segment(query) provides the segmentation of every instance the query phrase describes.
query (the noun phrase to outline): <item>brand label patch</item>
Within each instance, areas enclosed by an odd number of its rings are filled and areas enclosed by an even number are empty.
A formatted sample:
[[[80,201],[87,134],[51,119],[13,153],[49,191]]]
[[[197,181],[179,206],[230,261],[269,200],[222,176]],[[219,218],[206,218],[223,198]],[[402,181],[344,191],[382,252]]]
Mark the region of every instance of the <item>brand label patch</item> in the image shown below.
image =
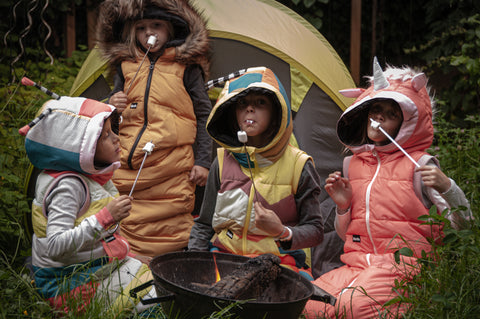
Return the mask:
[[[353,235],[353,242],[361,242],[361,240],[360,235]]]
[[[231,240],[233,237],[233,232],[229,230],[228,230],[226,234]]]
[[[136,109],[137,107],[137,103],[132,103],[130,106],[131,109]]]

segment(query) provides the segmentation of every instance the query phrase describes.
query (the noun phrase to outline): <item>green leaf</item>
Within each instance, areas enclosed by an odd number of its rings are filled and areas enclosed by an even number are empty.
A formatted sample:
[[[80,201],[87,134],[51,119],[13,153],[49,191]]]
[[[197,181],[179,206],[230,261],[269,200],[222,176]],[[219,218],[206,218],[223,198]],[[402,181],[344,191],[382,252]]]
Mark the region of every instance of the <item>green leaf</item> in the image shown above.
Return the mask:
[[[443,243],[445,244],[449,244],[453,243],[458,240],[458,238],[457,234],[453,233],[451,233],[447,235],[443,238]]]
[[[394,304],[399,303],[403,300],[402,299],[401,297],[395,297],[388,301],[382,306],[387,307]]]
[[[304,4],[306,8],[310,8],[311,6],[315,4],[316,0],[303,0],[303,4]]]
[[[413,252],[412,249],[411,249],[407,247],[404,247],[399,250],[400,255],[407,256],[407,257],[411,257],[413,256]]]
[[[394,258],[396,263],[399,264],[400,264],[400,256],[404,256],[411,257],[413,256],[413,252],[410,248],[406,247],[404,247],[394,252]]]

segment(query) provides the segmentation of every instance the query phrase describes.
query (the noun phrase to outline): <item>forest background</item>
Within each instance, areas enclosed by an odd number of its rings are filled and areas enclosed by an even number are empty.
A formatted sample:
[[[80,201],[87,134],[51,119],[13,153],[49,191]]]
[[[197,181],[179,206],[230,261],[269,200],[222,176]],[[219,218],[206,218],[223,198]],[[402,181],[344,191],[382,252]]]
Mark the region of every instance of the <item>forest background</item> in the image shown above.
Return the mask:
[[[361,76],[371,74],[372,56],[377,56],[382,65],[389,64],[397,66],[407,65],[423,70],[430,79],[429,84],[435,93],[437,108],[434,143],[428,152],[438,156],[443,170],[459,184],[469,199],[476,219],[469,230],[455,231],[447,226],[445,242],[441,245],[432,244],[437,257],[426,256],[420,261],[424,266],[420,275],[411,283],[397,283],[409,296],[401,294],[393,302],[410,302],[413,306],[407,317],[414,318],[476,318],[480,312],[480,238],[479,230],[480,168],[480,2],[473,0],[406,0],[400,1],[374,0],[282,0],[280,2],[295,11],[315,26],[330,43],[348,67],[350,59],[350,31],[352,2],[361,3],[361,22],[360,71]],[[67,95],[91,45],[87,36],[87,12],[96,9],[100,1],[86,0],[51,0],[39,1],[5,0],[0,3],[0,8],[4,15],[0,22],[1,51],[0,60],[0,229],[0,318],[29,317],[36,318],[51,317],[51,312],[32,287],[25,260],[30,254],[31,241],[25,227],[30,203],[23,186],[28,177],[29,162],[25,155],[24,140],[18,133],[18,129],[29,122],[48,97],[39,91],[23,87],[18,81],[26,75],[61,95]],[[67,49],[65,18],[75,12],[75,46],[73,52]],[[357,86],[365,86],[365,79],[361,77]],[[432,222],[445,221],[441,215]]]

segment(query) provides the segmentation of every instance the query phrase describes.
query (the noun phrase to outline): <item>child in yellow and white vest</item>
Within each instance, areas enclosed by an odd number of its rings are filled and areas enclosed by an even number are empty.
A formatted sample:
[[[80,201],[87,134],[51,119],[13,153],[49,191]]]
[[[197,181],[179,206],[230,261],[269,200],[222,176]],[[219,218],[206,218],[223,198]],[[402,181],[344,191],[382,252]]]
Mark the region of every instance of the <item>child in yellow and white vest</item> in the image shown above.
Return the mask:
[[[272,70],[264,67],[249,68],[245,74],[227,83],[211,113],[207,122],[207,132],[222,148],[218,148],[218,155],[211,167],[207,182],[203,205],[192,229],[188,246],[189,250],[216,250],[241,255],[253,256],[270,252],[281,257],[282,264],[312,279],[310,270],[306,262],[305,249],[318,245],[323,240],[323,225],[319,204],[320,183],[311,157],[288,143],[294,126],[288,98],[282,85]]]

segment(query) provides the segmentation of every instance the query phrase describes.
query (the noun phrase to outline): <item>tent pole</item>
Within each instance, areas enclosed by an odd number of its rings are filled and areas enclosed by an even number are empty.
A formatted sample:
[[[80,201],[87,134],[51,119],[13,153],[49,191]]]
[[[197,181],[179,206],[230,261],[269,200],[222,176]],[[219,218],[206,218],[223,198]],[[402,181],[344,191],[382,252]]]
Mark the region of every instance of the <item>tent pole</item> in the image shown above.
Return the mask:
[[[350,55],[350,68],[352,77],[356,84],[358,85],[360,81],[360,55],[361,33],[361,0],[351,0],[351,32]]]
[[[67,57],[71,57],[73,51],[75,50],[76,46],[76,39],[75,16],[75,2],[71,0],[69,7],[69,9],[66,15],[66,32],[65,43],[66,55]]]

